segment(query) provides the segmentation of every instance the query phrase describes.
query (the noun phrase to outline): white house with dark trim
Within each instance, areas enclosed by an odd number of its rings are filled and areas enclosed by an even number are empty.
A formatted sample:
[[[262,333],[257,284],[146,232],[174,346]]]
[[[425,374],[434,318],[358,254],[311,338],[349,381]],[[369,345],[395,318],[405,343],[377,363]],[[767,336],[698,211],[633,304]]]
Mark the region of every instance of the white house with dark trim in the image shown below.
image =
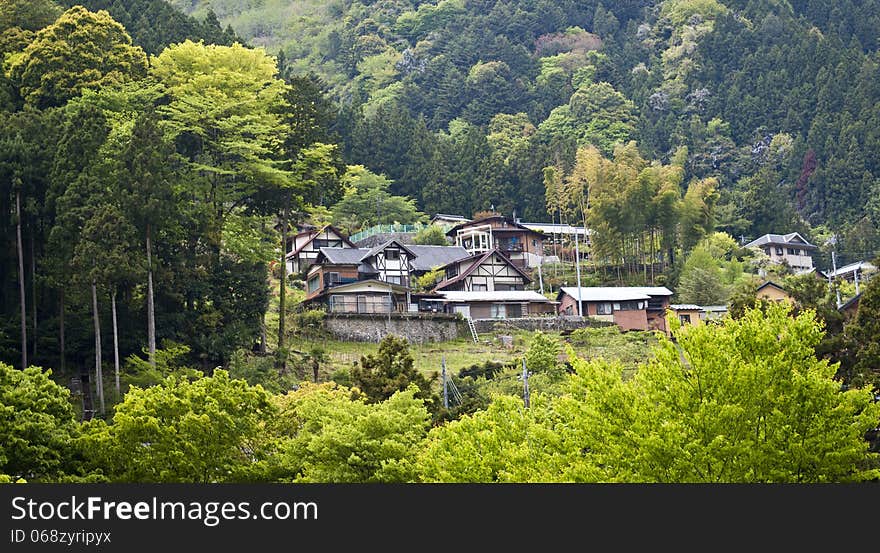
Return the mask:
[[[771,261],[775,263],[787,263],[796,274],[809,272],[814,269],[812,254],[818,247],[810,243],[796,231],[785,235],[768,233],[744,245],[747,248],[755,247],[760,249],[769,256]]]

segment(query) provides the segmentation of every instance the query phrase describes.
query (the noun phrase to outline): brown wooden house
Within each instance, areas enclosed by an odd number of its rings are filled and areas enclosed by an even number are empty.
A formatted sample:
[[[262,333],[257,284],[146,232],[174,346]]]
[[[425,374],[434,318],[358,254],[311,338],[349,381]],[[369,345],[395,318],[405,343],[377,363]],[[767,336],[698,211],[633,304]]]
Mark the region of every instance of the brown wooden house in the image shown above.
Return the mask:
[[[470,254],[475,255],[494,250],[499,250],[510,259],[513,264],[521,268],[527,268],[537,266],[544,255],[544,241],[548,236],[500,215],[495,215],[459,224],[447,231],[447,235],[453,239],[455,244],[464,248]]]

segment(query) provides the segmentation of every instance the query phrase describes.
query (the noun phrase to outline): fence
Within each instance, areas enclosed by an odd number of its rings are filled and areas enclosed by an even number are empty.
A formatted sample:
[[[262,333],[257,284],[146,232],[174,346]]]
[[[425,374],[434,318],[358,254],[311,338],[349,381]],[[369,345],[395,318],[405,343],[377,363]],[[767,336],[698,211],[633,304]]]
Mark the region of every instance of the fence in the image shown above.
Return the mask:
[[[350,236],[349,238],[352,242],[356,242],[377,234],[388,233],[415,233],[421,231],[429,225],[421,224],[412,225],[398,224],[385,224],[383,225],[377,225],[361,231]]]

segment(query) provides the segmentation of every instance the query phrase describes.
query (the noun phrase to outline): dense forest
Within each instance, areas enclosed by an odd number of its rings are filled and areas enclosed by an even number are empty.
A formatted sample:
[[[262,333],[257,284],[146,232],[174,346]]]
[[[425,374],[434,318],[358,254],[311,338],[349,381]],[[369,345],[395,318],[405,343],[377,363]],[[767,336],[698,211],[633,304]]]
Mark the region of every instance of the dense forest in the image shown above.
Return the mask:
[[[827,282],[775,266],[741,244],[764,233],[799,232],[821,247],[816,264],[827,269],[832,248],[839,263],[875,258],[880,248],[880,8],[877,2],[623,1],[335,1],[0,0],[0,410],[0,479],[99,481],[528,481],[821,481],[877,478],[875,461],[864,435],[876,428],[876,395],[860,386],[877,383],[880,277],[865,285],[858,317],[845,322]],[[406,342],[391,338],[314,386],[327,353],[320,348],[322,312],[294,309],[303,275],[284,275],[281,246],[296,225],[333,223],[350,233],[376,224],[421,222],[436,212],[464,215],[497,212],[526,220],[583,224],[594,230],[582,267],[586,283],[669,285],[681,301],[729,305],[732,317],[639,346],[642,364],[579,359],[568,346],[596,347],[621,336],[586,329],[563,344],[538,332],[524,355],[541,386],[530,411],[518,408],[517,364],[500,368],[484,363],[459,373],[459,408],[439,408],[435,382],[415,369]],[[765,306],[755,299],[758,268],[785,283],[794,306]],[[692,398],[700,369],[713,376],[709,403]],[[474,461],[474,438],[491,431],[498,449]],[[571,278],[573,262],[543,276],[552,290]],[[698,451],[672,473],[663,473],[663,460]],[[730,443],[712,437],[733,425],[740,430]],[[752,443],[752,424],[765,428],[768,416],[776,422]],[[294,350],[292,339],[309,334],[308,349]],[[79,390],[82,412],[76,413],[68,389]],[[147,459],[129,449],[156,443]],[[796,451],[791,426],[809,447]],[[703,430],[687,427],[694,418],[709,421]],[[742,382],[740,368],[762,380]],[[722,463],[733,450],[743,464]],[[536,439],[519,455],[524,436]]]
[[[835,234],[844,261],[871,257],[878,249],[880,170],[878,127],[880,6],[874,1],[841,2],[826,0],[763,2],[688,0],[606,2],[494,1],[445,0],[438,2],[397,0],[362,2],[175,0],[169,3],[188,13],[204,16],[208,5],[243,37],[279,55],[285,72],[317,74],[341,109],[338,127],[347,159],[392,178],[394,192],[414,197],[426,212],[472,213],[489,207],[530,220],[547,219],[542,168],[552,165],[573,166],[577,148],[589,143],[611,155],[614,142],[635,140],[644,159],[668,162],[682,146],[687,148],[684,182],[716,176],[720,195],[716,224],[739,239],[794,228],[821,242]]]

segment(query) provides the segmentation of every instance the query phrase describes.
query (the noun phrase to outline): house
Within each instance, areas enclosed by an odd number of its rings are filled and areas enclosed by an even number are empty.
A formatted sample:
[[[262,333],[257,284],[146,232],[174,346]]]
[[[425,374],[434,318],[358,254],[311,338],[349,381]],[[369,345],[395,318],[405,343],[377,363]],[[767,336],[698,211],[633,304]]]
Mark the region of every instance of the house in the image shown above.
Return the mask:
[[[755,247],[760,249],[769,256],[771,261],[775,263],[787,263],[793,270],[797,274],[808,272],[813,269],[812,252],[818,250],[818,247],[810,243],[796,232],[783,235],[777,234],[766,234],[746,244],[747,248]]]
[[[719,321],[727,315],[728,311],[728,305],[712,305],[710,306],[702,306],[701,318],[704,322]]]
[[[445,307],[444,311],[452,313],[460,313],[466,317],[474,319],[497,319],[520,318],[532,315],[542,316],[555,313],[555,307],[551,301],[536,291],[530,290],[463,291],[452,291],[440,290],[435,293],[442,297],[442,302]]]
[[[351,282],[341,283],[314,297],[312,304],[324,306],[329,313],[365,314],[384,314],[410,311],[409,302],[409,288],[375,279],[368,279]]]
[[[701,306],[692,304],[670,304],[669,309],[682,325],[691,324],[702,324],[703,320],[703,309]]]
[[[537,267],[544,255],[544,242],[547,237],[544,233],[533,230],[506,217],[499,215],[493,215],[476,220],[458,224],[447,231],[447,236],[453,238],[455,244],[462,247],[473,255],[480,254],[497,249],[501,252],[520,268]]]
[[[497,248],[483,253],[474,255],[451,262],[445,266],[445,278],[435,286],[434,291],[472,291],[476,292],[515,291],[522,291],[533,280]]]
[[[461,224],[470,222],[472,219],[458,215],[443,214],[439,213],[431,217],[430,224],[449,228]]]
[[[767,281],[757,288],[756,293],[756,297],[763,300],[779,302],[784,301],[793,302],[793,298],[787,293],[783,287],[771,281]]]
[[[670,304],[670,299],[673,294],[668,288],[660,287],[562,287],[557,296],[559,315],[578,316],[578,302],[581,302],[581,314],[612,322],[625,330],[660,330],[667,333],[665,313]]]
[[[435,309],[438,301],[446,312],[457,312],[471,318],[516,318],[532,315],[554,314],[555,310],[552,302],[538,292],[524,289],[532,280],[522,269],[517,266],[498,249],[489,251],[453,261],[445,266],[445,278],[435,286],[433,293],[443,299],[432,299]]]
[[[862,261],[849,264],[841,267],[834,271],[830,271],[826,273],[826,277],[834,280],[838,279],[842,279],[856,284],[857,292],[860,284],[874,276],[877,272],[877,267],[870,262]]]
[[[353,248],[357,247],[340,231],[330,224],[320,229],[312,228],[306,228],[288,239],[287,252],[285,256],[288,274],[298,274],[306,272],[316,260],[320,249],[325,247],[340,248]]]

